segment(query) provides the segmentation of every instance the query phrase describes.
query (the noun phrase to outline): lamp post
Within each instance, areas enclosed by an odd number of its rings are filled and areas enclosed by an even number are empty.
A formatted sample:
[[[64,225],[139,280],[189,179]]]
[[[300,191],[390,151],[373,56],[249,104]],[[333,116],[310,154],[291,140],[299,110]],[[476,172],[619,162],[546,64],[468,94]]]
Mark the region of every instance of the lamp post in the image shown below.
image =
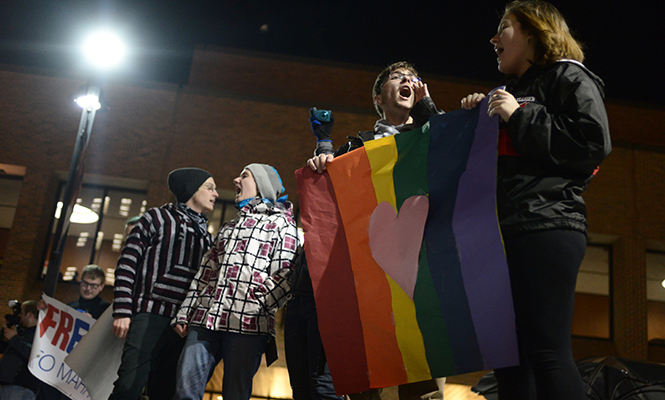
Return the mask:
[[[99,81],[92,81],[87,84],[83,95],[75,99],[76,103],[83,108],[63,198],[63,204],[56,228],[53,241],[43,290],[46,295],[53,297],[55,293],[64,249],[71,217],[78,193],[81,186],[83,174],[83,162],[85,153],[89,140],[96,112],[101,108],[100,98],[101,94],[101,87]],[[123,48],[120,41],[114,36],[107,32],[98,32],[89,38],[84,47],[86,57],[98,69],[107,69],[117,64],[124,54]]]

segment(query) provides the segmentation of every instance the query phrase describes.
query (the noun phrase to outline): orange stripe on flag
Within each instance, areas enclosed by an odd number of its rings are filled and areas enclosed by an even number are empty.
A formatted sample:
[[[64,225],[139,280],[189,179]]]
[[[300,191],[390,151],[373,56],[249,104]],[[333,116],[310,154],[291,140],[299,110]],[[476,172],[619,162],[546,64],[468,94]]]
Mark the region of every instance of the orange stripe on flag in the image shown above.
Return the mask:
[[[336,168],[336,162],[329,164],[328,171],[331,177],[342,219],[345,227],[356,287],[363,287],[357,293],[367,358],[370,386],[376,388],[391,386],[397,382],[404,383],[408,381],[401,354],[397,341],[393,316],[391,290],[385,273],[372,257],[369,245],[369,219],[377,204],[372,178],[371,167],[364,147],[337,158],[344,158],[346,162],[344,169]],[[353,185],[340,185],[335,183],[350,175],[353,175]]]

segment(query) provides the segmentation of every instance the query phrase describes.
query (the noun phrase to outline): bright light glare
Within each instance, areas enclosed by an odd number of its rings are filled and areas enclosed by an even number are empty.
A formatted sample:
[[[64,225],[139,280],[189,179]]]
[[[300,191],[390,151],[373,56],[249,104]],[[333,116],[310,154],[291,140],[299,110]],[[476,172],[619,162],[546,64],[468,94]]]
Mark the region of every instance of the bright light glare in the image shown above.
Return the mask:
[[[98,31],[86,39],[83,48],[84,54],[90,63],[94,66],[101,69],[109,69],[114,67],[121,63],[126,53],[126,48],[118,36],[108,31]]]
[[[70,220],[71,223],[86,224],[97,222],[99,219],[99,215],[88,208],[75,204],[73,210]],[[63,202],[58,202],[57,207],[55,213],[55,218],[58,219],[60,218],[61,210],[63,206]]]
[[[98,111],[101,107],[98,96],[92,95],[85,95],[76,99],[75,101],[80,107],[85,109],[89,108],[93,108]]]

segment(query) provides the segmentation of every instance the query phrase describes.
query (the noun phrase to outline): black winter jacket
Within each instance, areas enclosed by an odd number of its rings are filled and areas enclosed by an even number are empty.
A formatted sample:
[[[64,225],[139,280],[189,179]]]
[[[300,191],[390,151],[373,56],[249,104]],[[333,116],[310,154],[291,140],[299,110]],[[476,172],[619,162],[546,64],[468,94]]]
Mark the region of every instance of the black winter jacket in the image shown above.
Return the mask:
[[[68,303],[68,306],[83,312],[88,313],[95,319],[99,319],[99,318],[110,305],[111,304],[98,296],[97,296],[92,299],[87,300],[81,297],[75,302]]]
[[[0,345],[0,353],[4,353],[0,361],[0,385],[4,384],[21,386],[29,389],[36,393],[40,386],[40,380],[35,377],[28,369],[28,363],[36,330],[36,326],[27,328],[7,342]]]
[[[502,122],[500,127],[497,196],[499,218],[503,234],[508,236],[525,232],[548,229],[571,229],[587,234],[586,207],[581,195],[595,174],[599,165],[612,150],[607,116],[603,102],[604,96],[604,85],[602,80],[576,61],[563,60],[543,68],[534,65],[518,80],[508,83],[505,89],[514,95],[521,107],[512,114],[507,124]]]

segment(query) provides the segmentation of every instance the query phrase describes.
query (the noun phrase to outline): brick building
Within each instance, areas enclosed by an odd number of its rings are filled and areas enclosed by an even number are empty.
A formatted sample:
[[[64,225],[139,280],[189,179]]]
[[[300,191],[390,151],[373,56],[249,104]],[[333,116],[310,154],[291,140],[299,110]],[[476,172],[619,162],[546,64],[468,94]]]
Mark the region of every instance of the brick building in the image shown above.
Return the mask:
[[[294,172],[312,155],[314,141],[307,119],[310,106],[334,110],[336,120],[332,140],[339,146],[347,135],[371,128],[377,118],[369,96],[378,68],[202,47],[195,50],[188,84],[181,86],[144,82],[106,82],[102,88],[111,110],[97,115],[85,159],[85,179],[81,205],[104,210],[103,219],[89,234],[72,223],[67,247],[73,249],[63,260],[61,271],[65,277],[92,261],[112,270],[118,252],[110,233],[123,230],[125,217],[172,200],[165,183],[168,172],[177,167],[194,166],[209,170],[222,190],[220,200],[233,200],[232,182],[244,165],[253,162],[269,163],[279,169],[289,196],[298,205]],[[609,98],[607,105],[614,148],[587,192],[590,232],[590,261],[581,274],[573,334],[575,357],[610,355],[665,362],[665,293],[660,283],[665,277],[665,181],[665,109],[645,105],[621,104]],[[11,299],[39,298],[43,285],[42,271],[48,259],[50,234],[53,230],[56,205],[70,163],[81,110],[67,100],[85,81],[81,77],[0,66],[0,185],[0,208],[4,210],[0,222],[0,305]],[[468,93],[492,89],[492,83],[474,82],[423,74],[437,106],[446,110],[458,109],[460,99]],[[55,297],[69,302],[77,297],[77,284],[59,282]],[[229,202],[222,202],[210,221],[214,229],[233,215]],[[105,212],[121,207],[126,199],[131,203],[124,212]],[[106,288],[102,297],[112,299],[111,288]]]

